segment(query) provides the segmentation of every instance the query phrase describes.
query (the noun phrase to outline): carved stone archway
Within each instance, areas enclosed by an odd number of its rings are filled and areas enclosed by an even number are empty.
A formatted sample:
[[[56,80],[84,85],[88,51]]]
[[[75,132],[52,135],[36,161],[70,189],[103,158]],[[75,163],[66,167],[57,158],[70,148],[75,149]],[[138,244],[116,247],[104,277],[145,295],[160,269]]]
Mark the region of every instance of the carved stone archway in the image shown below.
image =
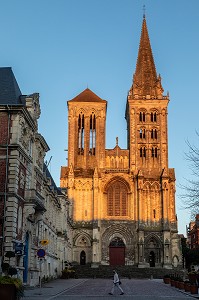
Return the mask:
[[[151,267],[155,267],[156,265],[160,265],[162,261],[162,243],[159,237],[160,236],[158,236],[154,234],[150,234],[150,235],[146,237],[144,244],[144,249],[146,262],[150,264],[148,265]]]
[[[108,227],[102,235],[102,264],[110,264],[110,258],[109,247],[114,240],[122,241],[124,246],[125,246],[125,264],[127,264],[131,265],[134,263],[135,255],[136,240],[136,236],[134,236],[128,227],[124,225],[118,223],[114,223]]]

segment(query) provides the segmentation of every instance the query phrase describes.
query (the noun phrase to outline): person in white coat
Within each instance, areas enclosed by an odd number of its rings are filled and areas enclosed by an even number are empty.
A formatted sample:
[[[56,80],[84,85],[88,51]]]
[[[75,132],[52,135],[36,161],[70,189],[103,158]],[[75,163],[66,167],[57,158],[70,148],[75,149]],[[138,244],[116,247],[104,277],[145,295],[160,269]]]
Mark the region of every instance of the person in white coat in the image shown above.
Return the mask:
[[[120,285],[119,283],[120,283],[119,277],[116,271],[117,270],[113,270],[114,276],[113,281],[113,285],[110,293],[108,294],[113,295],[114,293],[114,292],[116,286],[120,291],[121,292],[120,295],[123,295],[124,294],[123,290]]]

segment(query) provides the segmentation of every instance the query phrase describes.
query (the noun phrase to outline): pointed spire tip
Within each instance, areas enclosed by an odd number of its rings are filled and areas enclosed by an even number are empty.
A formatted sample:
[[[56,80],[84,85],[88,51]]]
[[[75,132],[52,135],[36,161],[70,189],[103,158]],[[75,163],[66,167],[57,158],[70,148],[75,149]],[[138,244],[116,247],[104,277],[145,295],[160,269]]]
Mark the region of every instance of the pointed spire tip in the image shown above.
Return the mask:
[[[145,19],[145,15],[146,7],[147,6],[143,5],[143,19]]]

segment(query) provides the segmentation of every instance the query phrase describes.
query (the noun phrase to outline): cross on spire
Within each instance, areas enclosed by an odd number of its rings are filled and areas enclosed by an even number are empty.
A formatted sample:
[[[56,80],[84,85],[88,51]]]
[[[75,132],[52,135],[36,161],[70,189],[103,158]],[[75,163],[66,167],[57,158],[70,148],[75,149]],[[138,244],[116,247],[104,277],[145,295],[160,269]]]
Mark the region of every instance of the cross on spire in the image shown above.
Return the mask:
[[[143,18],[145,19],[146,6],[144,4],[143,7]]]

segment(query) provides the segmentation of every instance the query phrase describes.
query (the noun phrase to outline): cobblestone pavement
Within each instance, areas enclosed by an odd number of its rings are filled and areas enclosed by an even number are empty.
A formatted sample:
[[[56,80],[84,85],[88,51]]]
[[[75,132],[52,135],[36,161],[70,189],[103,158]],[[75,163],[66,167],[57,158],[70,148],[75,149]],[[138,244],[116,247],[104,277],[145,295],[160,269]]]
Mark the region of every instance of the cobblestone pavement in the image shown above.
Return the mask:
[[[108,300],[116,298],[122,298],[124,300],[159,300],[192,300],[198,296],[196,295],[191,295],[190,293],[186,293],[163,283],[162,280],[152,280],[130,279],[122,279],[122,287],[124,291],[124,295],[120,296],[120,291],[116,290],[114,295],[112,296],[108,294],[110,292],[112,285],[112,281],[109,279],[75,279],[63,280],[59,279],[44,285],[42,288],[27,289],[23,298],[23,300],[76,300],[80,299],[85,300],[87,299],[92,300],[103,300]]]

